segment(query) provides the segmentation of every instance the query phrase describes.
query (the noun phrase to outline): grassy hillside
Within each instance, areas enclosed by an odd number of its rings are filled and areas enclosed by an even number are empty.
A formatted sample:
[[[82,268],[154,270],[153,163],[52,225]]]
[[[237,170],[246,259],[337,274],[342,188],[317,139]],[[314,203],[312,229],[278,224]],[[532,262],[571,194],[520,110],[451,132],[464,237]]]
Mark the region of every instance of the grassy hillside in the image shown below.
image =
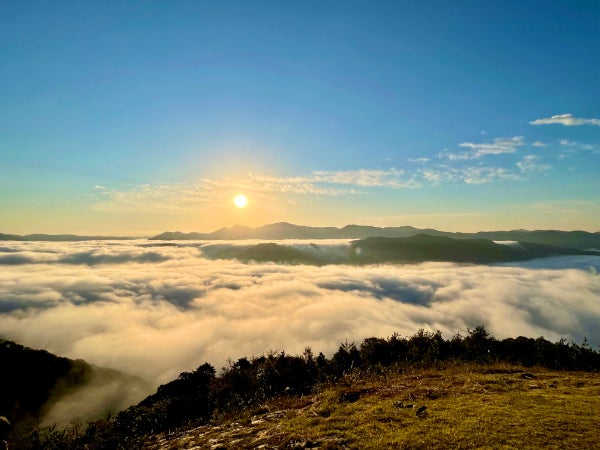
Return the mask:
[[[282,449],[287,448],[356,449],[397,449],[558,448],[596,449],[600,436],[598,421],[600,414],[600,375],[596,373],[557,371],[500,364],[455,364],[442,367],[410,368],[403,371],[391,370],[374,373],[356,373],[344,377],[337,382],[323,386],[314,394],[302,397],[280,397],[223,420],[202,426],[149,436],[141,442],[141,447],[153,450],[195,448],[229,449],[250,448]]]
[[[207,363],[158,388],[151,396],[115,416],[70,428],[37,430],[30,435],[13,435],[13,448],[129,449],[134,448],[261,448],[319,447],[324,448],[479,448],[525,448],[529,445],[546,447],[551,440],[583,448],[599,437],[596,425],[600,409],[600,354],[586,345],[522,337],[498,340],[490,336],[482,326],[445,340],[440,334],[421,331],[411,337],[367,338],[360,345],[344,342],[332,357],[316,356],[307,348],[302,356],[293,356],[280,352],[232,362],[218,373]]]

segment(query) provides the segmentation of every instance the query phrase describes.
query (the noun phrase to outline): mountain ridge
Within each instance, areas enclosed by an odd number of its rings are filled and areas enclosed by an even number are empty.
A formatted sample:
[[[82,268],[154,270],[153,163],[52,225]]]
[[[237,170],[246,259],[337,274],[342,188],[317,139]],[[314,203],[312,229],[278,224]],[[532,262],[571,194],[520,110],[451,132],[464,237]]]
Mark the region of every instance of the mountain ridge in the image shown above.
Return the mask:
[[[210,233],[203,233],[195,232],[185,233],[177,231],[173,232],[167,231],[148,239],[155,240],[233,240],[256,239],[361,239],[373,237],[380,237],[399,238],[425,234],[432,236],[443,236],[458,239],[485,239],[495,241],[515,241],[556,246],[557,247],[583,249],[600,248],[600,232],[548,230],[533,230],[483,231],[471,233],[463,232],[447,232],[429,228],[421,229],[410,226],[380,227],[350,224],[341,228],[333,227],[313,227],[297,225],[285,222],[279,222],[258,227],[249,227],[237,225],[221,228]]]
[[[259,239],[263,240],[308,239],[362,239],[372,237],[408,237],[420,234],[427,234],[431,236],[443,236],[458,239],[476,239],[481,238],[496,241],[516,241],[550,245],[558,247],[583,249],[600,249],[600,231],[594,232],[579,230],[566,231],[550,229],[546,230],[526,230],[522,229],[468,232],[451,232],[428,228],[418,228],[410,226],[379,227],[367,225],[348,224],[342,227],[317,227],[298,225],[286,222],[279,222],[256,227],[251,227],[237,224],[230,227],[223,227],[208,233],[196,232],[166,231],[150,237],[112,236],[64,234],[55,235],[39,233],[22,235],[0,233],[0,241],[24,241],[73,242],[95,240],[129,240],[146,238],[150,240],[231,240]]]
[[[0,233],[0,241],[39,241],[62,242],[74,242],[94,240],[130,240],[137,239],[136,237],[116,236],[83,235],[67,234],[51,234],[37,233],[24,235],[20,235]]]

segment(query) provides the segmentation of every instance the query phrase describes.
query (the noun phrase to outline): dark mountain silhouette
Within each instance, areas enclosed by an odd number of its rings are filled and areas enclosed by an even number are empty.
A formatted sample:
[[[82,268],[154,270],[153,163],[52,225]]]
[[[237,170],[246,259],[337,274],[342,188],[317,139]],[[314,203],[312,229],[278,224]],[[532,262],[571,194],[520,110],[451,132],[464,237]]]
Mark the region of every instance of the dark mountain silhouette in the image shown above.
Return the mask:
[[[99,236],[83,236],[68,234],[55,235],[47,234],[38,234],[18,235],[6,234],[0,233],[0,241],[41,241],[64,242],[71,242],[95,240],[126,240],[137,239],[134,237]]]
[[[465,237],[489,239],[499,241],[508,240],[549,245],[568,248],[577,248],[585,250],[593,248],[599,248],[600,240],[600,232],[591,233],[583,231],[534,230],[536,231],[518,230],[511,231],[478,232],[472,234],[464,233],[451,233],[450,237],[462,238]]]
[[[24,240],[23,236],[17,235],[8,234],[0,233],[0,241],[22,241]]]
[[[357,262],[413,262],[436,261],[467,263],[491,263],[521,261],[544,257],[571,255],[596,255],[600,256],[600,252],[564,248],[534,243],[520,242],[516,245],[499,244],[487,239],[455,239],[443,236],[431,236],[422,234],[406,238],[383,238],[379,237],[362,239],[351,243],[351,260]]]
[[[470,233],[456,232],[448,232],[432,229],[421,229],[410,226],[386,227],[379,227],[359,225],[347,225],[341,228],[331,227],[313,227],[296,225],[285,222],[281,222],[253,228],[241,225],[235,225],[231,227],[225,227],[209,233],[192,232],[188,233],[167,231],[148,239],[155,240],[233,240],[256,239],[268,240],[299,239],[362,239],[370,237],[388,237],[393,238],[414,236],[420,234],[426,234],[432,236],[443,236],[458,239],[483,239],[497,241],[516,241],[534,243],[566,248],[587,249],[600,249],[600,232],[545,230],[529,230],[491,231]],[[17,235],[0,233],[0,241],[41,241],[70,242],[94,240],[125,240],[138,239],[135,237],[103,236],[83,236],[68,234],[55,235],[45,234],[39,234]]]
[[[294,264],[317,264],[321,263],[318,259],[307,254],[298,249],[292,247],[270,243],[262,243],[250,247],[242,251],[235,256],[236,259],[246,262],[250,261],[263,262],[272,262]]]
[[[8,340],[0,339],[0,416],[6,416],[17,429],[24,429],[35,426],[45,419],[66,423],[84,413],[90,418],[98,418],[104,416],[111,408],[113,412],[131,405],[123,400],[137,390],[143,395],[150,387],[139,379],[114,370],[91,365],[82,360],[74,360],[54,355],[46,351],[28,348]],[[80,405],[74,409],[65,406],[66,399],[72,404],[88,402],[88,405]],[[85,406],[93,407],[99,404],[102,410],[93,411]],[[61,401],[63,406],[58,413],[55,408]]]
[[[551,246],[542,244],[523,242],[514,242],[503,244],[485,239],[456,239],[442,236],[418,235],[402,238],[371,237],[353,241],[348,245],[330,246],[265,243],[242,245],[205,245],[200,247],[205,257],[216,259],[237,259],[243,262],[273,262],[277,263],[318,265],[333,264],[417,263],[429,261],[437,261],[480,264],[522,261],[545,257],[572,255],[587,255],[600,256],[600,251],[590,251]]]
[[[567,248],[585,249],[600,248],[600,232],[545,230],[528,231],[524,230],[477,232],[476,233],[446,232],[433,229],[420,229],[409,226],[391,227],[379,227],[356,225],[348,225],[342,228],[328,227],[315,227],[301,226],[283,222],[253,228],[237,225],[227,228],[222,228],[211,233],[199,233],[165,232],[151,238],[155,240],[230,240],[253,239],[362,239],[370,237],[382,237],[397,238],[414,236],[420,234],[426,234],[432,236],[443,236],[458,239],[484,239],[494,241],[517,241],[548,245]]]
[[[222,228],[210,233],[197,233],[165,232],[149,239],[162,240],[231,240],[254,239],[330,239],[340,238],[340,229],[333,227],[312,227],[295,225],[284,222],[270,224],[255,228],[238,225]]]

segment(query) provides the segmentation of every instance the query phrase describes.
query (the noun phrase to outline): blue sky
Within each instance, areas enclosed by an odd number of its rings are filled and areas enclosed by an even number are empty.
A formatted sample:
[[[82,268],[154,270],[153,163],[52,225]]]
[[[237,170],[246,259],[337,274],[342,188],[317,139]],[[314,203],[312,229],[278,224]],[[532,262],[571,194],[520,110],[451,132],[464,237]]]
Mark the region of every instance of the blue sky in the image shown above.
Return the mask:
[[[154,234],[165,230],[206,231],[236,223],[258,225],[282,220],[310,225],[368,224],[429,226],[449,230],[543,228],[600,230],[600,82],[600,3],[596,1],[462,2],[429,1],[377,2],[202,2],[198,1],[144,2],[0,2],[0,233],[43,233]],[[240,211],[230,201],[237,192],[246,194],[250,204]]]

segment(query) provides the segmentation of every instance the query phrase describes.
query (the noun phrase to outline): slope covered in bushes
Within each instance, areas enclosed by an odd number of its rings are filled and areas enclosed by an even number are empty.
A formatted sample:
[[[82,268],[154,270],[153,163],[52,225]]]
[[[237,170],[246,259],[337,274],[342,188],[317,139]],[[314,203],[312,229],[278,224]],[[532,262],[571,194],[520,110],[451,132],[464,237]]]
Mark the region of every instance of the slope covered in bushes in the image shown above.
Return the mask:
[[[302,356],[294,356],[281,352],[248,359],[243,358],[231,363],[218,374],[210,364],[205,363],[192,372],[184,372],[175,380],[159,387],[156,393],[112,418],[90,423],[85,432],[70,434],[65,431],[48,432],[21,440],[21,448],[36,448],[35,445],[51,446],[52,441],[74,448],[102,449],[107,448],[131,448],[136,446],[143,437],[179,427],[200,425],[261,404],[277,397],[297,398],[313,392],[320,386],[326,386],[354,373],[375,373],[383,370],[401,372],[409,368],[434,366],[454,362],[470,362],[488,364],[501,362],[524,366],[537,366],[561,370],[575,370],[596,371],[600,370],[600,354],[585,343],[580,345],[562,340],[554,343],[542,338],[535,339],[522,337],[499,340],[491,337],[482,326],[468,332],[466,336],[457,335],[445,340],[440,332],[434,333],[422,330],[410,337],[395,335],[388,338],[367,338],[358,346],[353,343],[343,343],[330,359],[321,354],[315,356],[308,347]]]

